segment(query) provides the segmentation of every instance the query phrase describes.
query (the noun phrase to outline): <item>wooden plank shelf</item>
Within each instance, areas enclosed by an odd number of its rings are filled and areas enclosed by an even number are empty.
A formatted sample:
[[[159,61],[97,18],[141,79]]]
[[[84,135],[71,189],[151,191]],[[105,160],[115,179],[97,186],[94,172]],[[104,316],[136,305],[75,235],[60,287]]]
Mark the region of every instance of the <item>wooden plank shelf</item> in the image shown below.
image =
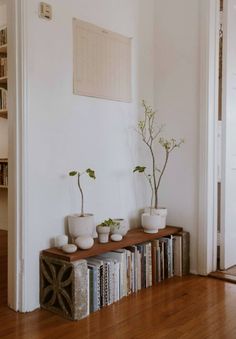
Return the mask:
[[[0,53],[8,54],[7,53],[7,44],[3,45],[1,45],[0,48]]]
[[[6,76],[4,77],[0,77],[0,84],[5,84],[6,86],[8,79],[8,77]]]
[[[0,185],[0,189],[8,189],[8,186],[4,185]]]
[[[158,231],[158,233],[152,234],[144,233],[143,229],[141,228],[134,229],[129,231],[126,235],[121,241],[117,242],[110,241],[110,242],[104,244],[100,244],[96,238],[95,243],[91,249],[87,250],[79,250],[72,254],[68,254],[64,253],[61,249],[53,248],[42,251],[42,254],[47,256],[52,257],[70,262],[76,261],[82,259],[84,259],[114,250],[120,249],[129,246],[142,243],[148,241],[171,235],[177,234],[182,231],[181,227],[170,226],[166,226],[166,228]]]
[[[8,111],[6,110],[0,110],[0,117],[3,118],[7,119],[8,117]]]
[[[8,159],[6,158],[0,158],[0,163],[8,163]]]

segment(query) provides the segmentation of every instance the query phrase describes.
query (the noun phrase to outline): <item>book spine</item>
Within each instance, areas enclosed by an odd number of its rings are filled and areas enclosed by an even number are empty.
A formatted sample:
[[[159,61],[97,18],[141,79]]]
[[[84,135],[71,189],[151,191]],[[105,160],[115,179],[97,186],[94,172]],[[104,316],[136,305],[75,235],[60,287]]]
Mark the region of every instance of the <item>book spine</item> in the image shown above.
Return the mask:
[[[185,231],[183,231],[180,233],[182,237],[182,267],[183,275],[188,275],[190,272],[190,233]]]
[[[135,266],[134,262],[135,258],[134,259],[134,254],[135,253],[131,252],[131,292],[134,293],[135,291]]]
[[[103,306],[107,306],[109,303],[109,280],[108,271],[108,267],[107,263],[104,262],[103,265],[103,293],[104,301]]]
[[[114,266],[115,276],[114,274],[115,278],[115,301],[118,301],[120,297],[120,287],[119,289],[120,285],[119,283],[120,279],[120,264],[117,260],[117,262],[115,262]]]
[[[97,281],[96,279],[97,285],[96,283],[97,290],[96,288],[97,292],[97,309],[98,311],[101,307],[101,278],[100,274],[101,276],[101,272],[100,268],[97,268]]]
[[[122,278],[121,276],[122,280],[122,297],[128,295],[128,286],[127,269],[127,264],[126,251],[122,253]]]
[[[161,282],[161,261],[160,246],[158,241],[156,256],[157,268],[157,282]]]
[[[152,284],[155,285],[157,280],[157,262],[156,258],[157,252],[156,242],[154,240],[152,243]]]
[[[90,313],[90,275],[88,267],[87,269],[87,315],[91,314]]]
[[[103,265],[101,265],[100,268],[100,305],[101,309],[105,304],[104,303],[104,276],[103,278],[104,274]]]
[[[88,269],[89,271],[89,294],[88,292],[89,296],[89,311],[90,313],[94,312],[94,284],[93,273],[93,269],[89,267]]]
[[[126,250],[126,254],[127,270],[127,295],[131,294],[132,289],[131,282],[131,254],[129,250]]]
[[[148,250],[148,284],[150,288],[152,285],[152,253],[151,242],[149,242],[147,246]]]

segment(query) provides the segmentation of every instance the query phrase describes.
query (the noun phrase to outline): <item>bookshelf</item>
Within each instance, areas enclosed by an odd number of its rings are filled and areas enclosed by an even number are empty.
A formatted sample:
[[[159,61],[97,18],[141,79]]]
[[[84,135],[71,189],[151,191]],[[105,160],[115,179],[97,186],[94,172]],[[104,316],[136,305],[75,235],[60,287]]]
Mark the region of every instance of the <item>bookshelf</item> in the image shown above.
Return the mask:
[[[164,279],[169,278],[173,276],[174,268],[175,249],[174,242],[175,238],[182,238],[181,246],[179,249],[182,254],[184,247],[189,258],[189,247],[184,245],[183,238],[189,232],[184,232],[181,227],[168,226],[155,234],[145,234],[141,228],[130,230],[124,238],[119,242],[109,242],[101,245],[96,239],[94,246],[88,250],[79,250],[72,254],[66,254],[62,250],[55,248],[43,250],[40,255],[40,303],[41,307],[58,314],[65,318],[72,320],[79,320],[87,316],[93,312],[111,304],[132,293],[136,293],[143,288],[150,287]],[[99,260],[106,257],[108,255],[108,261],[112,262],[108,273],[103,268],[102,272],[103,280],[96,285],[96,280],[90,276],[92,270],[90,266],[94,261],[98,264]],[[154,247],[159,246],[160,241],[160,245],[159,249],[163,248],[161,265],[157,266],[162,270],[163,275],[157,274]],[[103,300],[97,309],[91,310],[91,294],[96,293],[98,285],[100,294],[99,298]],[[119,274],[118,283],[114,282],[115,270],[113,272],[111,267],[115,267],[115,263],[119,262]],[[103,299],[105,294],[113,295],[105,304]],[[120,261],[113,258],[118,255],[123,258]],[[117,283],[119,297],[115,300],[115,295],[117,291]],[[104,274],[107,274],[107,279],[108,280],[104,280]],[[169,252],[169,244],[173,250]],[[164,255],[164,243],[166,244]],[[111,280],[111,275],[113,280],[110,286]],[[181,253],[181,263],[183,258]],[[128,282],[129,288],[126,287]],[[96,297],[92,301],[97,300]],[[104,263],[107,262],[104,258]]]

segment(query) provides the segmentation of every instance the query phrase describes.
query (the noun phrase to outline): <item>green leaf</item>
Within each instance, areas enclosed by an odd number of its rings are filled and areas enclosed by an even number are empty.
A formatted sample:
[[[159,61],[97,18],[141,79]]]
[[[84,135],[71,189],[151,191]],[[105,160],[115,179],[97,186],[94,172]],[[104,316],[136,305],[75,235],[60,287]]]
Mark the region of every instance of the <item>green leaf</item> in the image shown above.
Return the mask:
[[[96,179],[95,172],[95,171],[89,168],[86,170],[86,172],[89,176],[91,178]]]
[[[69,176],[76,176],[78,172],[76,171],[71,171],[70,173],[69,171]]]
[[[137,172],[141,173],[145,172],[146,167],[142,166],[136,166],[134,170],[133,169],[133,173]]]
[[[99,226],[105,226],[103,227],[108,226],[116,226],[120,224],[116,222],[112,219],[110,218],[108,219],[103,221]]]

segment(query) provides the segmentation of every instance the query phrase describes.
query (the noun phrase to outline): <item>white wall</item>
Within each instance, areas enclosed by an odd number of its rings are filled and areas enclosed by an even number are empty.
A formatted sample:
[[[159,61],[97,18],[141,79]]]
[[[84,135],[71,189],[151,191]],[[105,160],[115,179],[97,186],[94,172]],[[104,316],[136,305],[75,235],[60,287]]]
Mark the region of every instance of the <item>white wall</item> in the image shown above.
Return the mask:
[[[133,227],[139,225],[138,210],[147,204],[146,196],[141,194],[142,183],[135,181],[132,171],[138,160],[137,137],[133,129],[137,122],[141,99],[145,98],[153,104],[154,74],[154,52],[153,39],[154,29],[153,18],[154,14],[153,1],[137,0],[70,0],[50,0],[53,10],[53,21],[48,22],[38,18],[38,0],[27,0],[28,68],[29,105],[28,110],[28,191],[28,219],[29,227],[26,231],[28,239],[28,254],[25,260],[27,271],[27,304],[29,310],[37,308],[39,300],[39,251],[50,246],[50,241],[55,235],[64,233],[65,218],[68,214],[79,211],[80,202],[78,190],[73,179],[68,177],[68,171],[72,169],[85,169],[89,167],[96,169],[97,180],[93,182],[84,177],[86,211],[94,213],[97,222],[108,217],[128,217]],[[72,33],[72,17],[77,17],[108,29],[133,38],[132,69],[133,102],[129,104],[72,95],[73,56]]]
[[[172,155],[162,185],[160,195],[160,200],[161,204],[168,207],[169,213],[167,220],[169,224],[178,225],[191,232],[191,271],[196,273],[197,267],[197,248],[198,202],[198,147],[199,101],[199,75],[200,71],[199,54],[199,1],[195,0],[156,0],[156,12],[155,44],[156,84],[155,88],[156,106],[158,108],[161,121],[166,123],[166,132],[167,136],[179,138],[184,136],[185,142],[182,148]]]
[[[8,120],[1,118],[0,119],[0,158],[7,158],[8,156]],[[0,189],[0,229],[7,229],[8,220],[7,216],[8,212],[7,201],[7,190]],[[6,5],[1,2],[0,3],[0,27],[6,25],[7,21],[6,9]]]

